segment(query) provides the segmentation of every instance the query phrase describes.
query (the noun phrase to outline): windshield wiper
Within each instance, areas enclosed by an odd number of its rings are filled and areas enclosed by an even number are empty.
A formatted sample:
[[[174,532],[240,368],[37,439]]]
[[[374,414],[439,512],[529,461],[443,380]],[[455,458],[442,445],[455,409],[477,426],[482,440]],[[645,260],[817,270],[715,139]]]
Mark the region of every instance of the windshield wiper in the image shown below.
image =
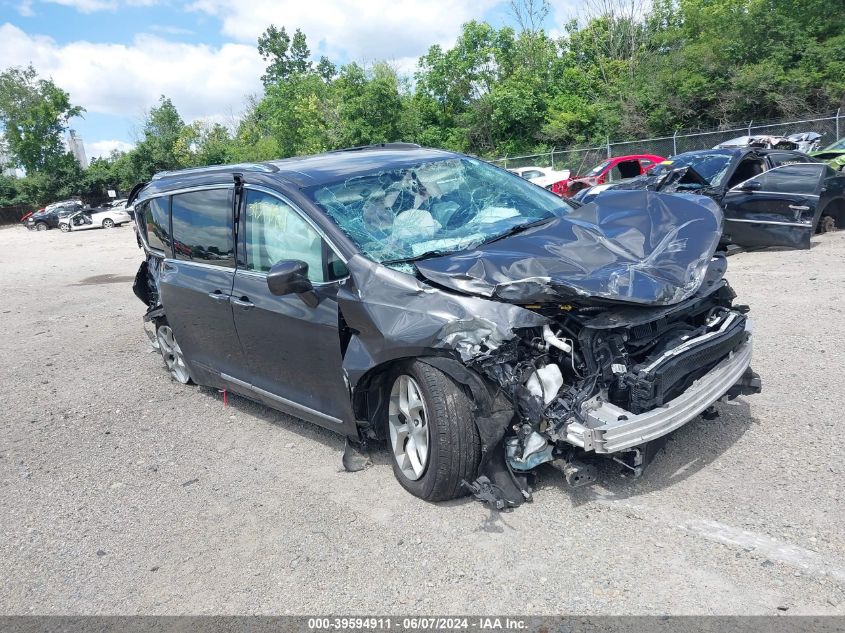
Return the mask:
[[[476,245],[475,248],[479,246],[490,244],[500,240],[523,232],[531,228],[545,224],[557,218],[559,216],[551,215],[551,216],[523,224],[512,227],[503,233],[492,237],[485,240]]]
[[[406,257],[387,260],[381,262],[382,265],[390,265],[402,263],[409,263],[435,257],[453,254],[455,251],[437,250],[430,250],[415,256]]]

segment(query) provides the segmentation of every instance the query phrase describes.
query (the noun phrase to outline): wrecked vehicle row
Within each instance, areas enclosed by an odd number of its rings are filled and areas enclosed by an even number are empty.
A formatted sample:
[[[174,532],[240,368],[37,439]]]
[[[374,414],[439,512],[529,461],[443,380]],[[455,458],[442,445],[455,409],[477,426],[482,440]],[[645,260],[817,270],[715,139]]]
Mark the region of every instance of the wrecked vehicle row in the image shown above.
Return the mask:
[[[658,165],[646,175],[629,181],[581,192],[581,201],[595,200],[619,190],[648,190],[669,193],[691,193],[710,197],[722,207],[725,221],[722,246],[769,247],[809,248],[812,235],[845,227],[845,176],[816,159],[796,151],[777,149],[744,148],[692,151],[674,156]]]
[[[392,144],[253,165],[238,165],[164,174],[133,192],[138,228],[147,256],[136,277],[135,292],[148,305],[145,317],[173,378],[230,390],[339,432],[349,439],[343,464],[356,469],[369,445],[383,441],[390,449],[396,478],[412,494],[435,502],[469,493],[502,509],[531,499],[531,472],[546,461],[560,468],[573,486],[593,480],[589,456],[608,456],[639,475],[654,444],[722,399],[760,392],[760,379],[751,369],[751,330],[747,307],[734,304],[735,296],[724,276],[727,260],[716,252],[724,220],[719,206],[709,197],[638,191],[620,192],[584,207],[564,200],[505,171],[460,154]]]

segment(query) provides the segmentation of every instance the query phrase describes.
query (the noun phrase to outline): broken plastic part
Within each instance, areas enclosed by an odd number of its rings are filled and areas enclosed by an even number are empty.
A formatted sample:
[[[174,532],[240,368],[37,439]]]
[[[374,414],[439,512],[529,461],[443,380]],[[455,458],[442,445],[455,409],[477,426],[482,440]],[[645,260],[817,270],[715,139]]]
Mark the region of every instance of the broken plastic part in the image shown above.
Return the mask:
[[[516,436],[507,438],[505,446],[509,465],[515,470],[522,471],[528,471],[543,463],[552,461],[554,446],[538,433],[533,432],[522,443],[524,447],[520,448],[520,439]]]
[[[554,400],[558,393],[564,382],[560,368],[555,364],[550,364],[536,370],[529,378],[525,386],[531,394],[543,400],[546,405],[550,404]]]
[[[355,472],[363,470],[373,464],[367,451],[367,445],[363,442],[356,442],[347,437],[345,444],[342,460],[344,468],[349,472]]]

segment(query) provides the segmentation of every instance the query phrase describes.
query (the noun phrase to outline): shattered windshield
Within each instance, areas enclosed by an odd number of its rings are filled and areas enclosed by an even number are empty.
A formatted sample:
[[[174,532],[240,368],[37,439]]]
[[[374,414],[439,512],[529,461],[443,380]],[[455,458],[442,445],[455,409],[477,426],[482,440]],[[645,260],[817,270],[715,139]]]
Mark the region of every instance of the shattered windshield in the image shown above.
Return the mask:
[[[726,175],[733,156],[732,152],[722,152],[714,150],[707,152],[692,152],[675,156],[657,165],[652,171],[652,175],[658,175],[667,171],[690,166],[700,175],[709,182],[711,186],[716,187],[722,183]]]
[[[306,192],[366,256],[379,263],[390,263],[464,250],[518,230],[522,227],[569,213],[573,208],[559,197],[510,173],[477,160],[466,158],[449,158],[389,170],[366,173],[337,182],[315,187]]]

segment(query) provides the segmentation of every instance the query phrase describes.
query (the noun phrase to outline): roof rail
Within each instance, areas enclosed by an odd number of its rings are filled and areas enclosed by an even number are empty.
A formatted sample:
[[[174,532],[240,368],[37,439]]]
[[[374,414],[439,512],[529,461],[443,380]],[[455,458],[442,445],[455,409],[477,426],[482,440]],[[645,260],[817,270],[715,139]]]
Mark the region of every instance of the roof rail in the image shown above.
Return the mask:
[[[361,151],[375,149],[385,149],[402,150],[421,149],[420,145],[413,143],[393,142],[391,143],[384,143],[374,144],[344,148],[329,151],[328,153],[334,153],[352,151]]]
[[[270,163],[239,163],[237,164],[207,166],[157,172],[151,179],[153,181],[176,175],[188,175],[198,173],[220,171],[224,172],[233,171],[246,171],[268,173],[273,173],[279,171],[278,167]]]

